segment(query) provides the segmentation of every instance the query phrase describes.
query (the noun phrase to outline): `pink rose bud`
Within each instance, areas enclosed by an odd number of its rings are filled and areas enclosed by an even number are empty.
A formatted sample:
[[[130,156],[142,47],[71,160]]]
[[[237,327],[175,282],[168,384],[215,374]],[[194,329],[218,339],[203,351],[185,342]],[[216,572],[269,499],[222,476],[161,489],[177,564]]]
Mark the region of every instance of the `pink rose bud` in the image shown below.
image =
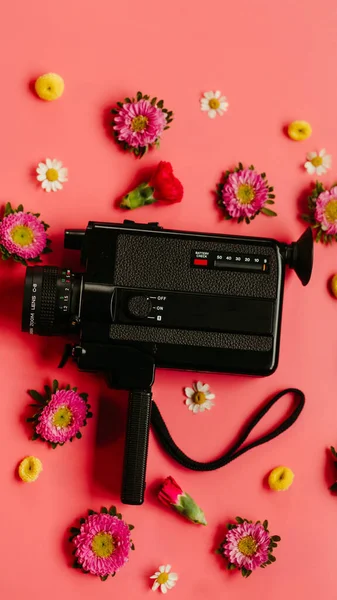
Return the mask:
[[[158,497],[161,502],[167,506],[172,506],[175,510],[194,523],[207,525],[204,513],[189,495],[183,491],[173,478],[169,475],[164,481],[159,490]]]

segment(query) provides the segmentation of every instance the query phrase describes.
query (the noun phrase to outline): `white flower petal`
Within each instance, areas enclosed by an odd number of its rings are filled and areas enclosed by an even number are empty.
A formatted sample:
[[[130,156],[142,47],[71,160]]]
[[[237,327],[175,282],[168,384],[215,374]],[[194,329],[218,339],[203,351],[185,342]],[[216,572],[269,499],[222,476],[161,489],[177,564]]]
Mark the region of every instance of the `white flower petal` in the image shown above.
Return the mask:
[[[323,165],[327,167],[327,168],[331,168],[332,162],[332,156],[330,155],[325,155],[323,159]]]
[[[326,152],[326,149],[324,148],[319,152],[319,156],[321,157],[325,156]]]
[[[214,94],[213,91],[208,91],[210,92],[205,92],[204,95],[205,98],[209,100],[210,99],[214,98]]]
[[[224,111],[219,108],[217,109],[216,110],[216,111],[219,116],[223,116],[224,112]]]
[[[201,106],[201,111],[207,111],[209,110],[209,106],[207,105],[203,106]]]
[[[48,168],[46,164],[41,162],[38,165],[38,170],[39,168],[40,172],[46,172]]]
[[[315,167],[314,167],[310,161],[307,161],[304,166],[309,174],[314,174],[316,171]]]
[[[191,411],[193,411],[193,409],[195,405],[193,402],[189,405],[188,409]]]
[[[166,585],[168,589],[169,590],[173,588],[175,586],[176,582],[174,581],[170,581],[169,579],[166,583]]]
[[[68,181],[67,180],[68,174],[68,169],[63,167],[58,172],[58,177],[59,181],[64,182]]]
[[[196,388],[198,392],[203,391],[203,385],[201,381],[198,381],[196,385]]]
[[[216,117],[216,110],[212,109],[208,112],[209,119],[210,118],[212,119]]]
[[[209,100],[205,98],[201,98],[200,102],[201,102],[202,105],[204,105],[208,106],[209,104]]]
[[[62,161],[55,159],[54,158],[53,165],[54,163],[54,168],[58,171],[60,171],[62,169],[62,165],[63,165]]]
[[[308,153],[307,153],[306,157],[310,162],[313,158],[317,157],[317,153],[315,152],[310,152]]]
[[[219,99],[220,104],[221,103],[226,103],[227,105],[227,98],[225,96],[221,96]]]
[[[46,179],[46,175],[45,174],[41,174],[37,176],[37,180],[42,182],[43,181]]]
[[[221,93],[218,89],[215,93],[215,98],[219,99],[221,97]]]
[[[57,192],[58,190],[57,186],[56,185],[57,181],[52,181],[51,183],[51,187],[52,191]]]
[[[48,192],[50,192],[52,188],[52,182],[48,181],[50,180],[45,179],[42,183],[42,188],[46,190]]]
[[[215,404],[210,401],[206,401],[203,405],[205,409],[206,410],[210,410],[214,405]]]
[[[160,588],[162,593],[165,594],[166,594],[168,590],[166,584],[161,584]]]
[[[185,391],[185,395],[189,398],[191,398],[194,394],[194,390],[192,388],[188,387],[186,387],[184,391]]]
[[[56,180],[54,183],[57,190],[62,190],[63,188],[63,186],[61,182]]]
[[[215,398],[215,394],[213,393],[206,393],[206,399],[209,400],[213,400]]]
[[[193,408],[193,413],[196,414],[199,410],[199,406],[198,404],[194,404],[192,408]]]
[[[193,400],[191,398],[187,398],[185,402],[186,405],[189,406],[192,404],[193,404]]]
[[[324,165],[321,165],[317,167],[316,171],[317,175],[321,175],[326,173],[327,171],[327,170]]]
[[[166,572],[165,571],[165,566],[167,565],[163,565],[159,566],[159,569],[160,573]]]
[[[205,408],[205,403],[201,405],[199,405],[199,412],[204,412],[206,407]]]
[[[224,111],[227,111],[229,104],[226,102],[220,102],[220,109]]]
[[[165,572],[168,573],[169,573],[171,569],[171,565],[169,564],[168,563],[165,567]]]
[[[178,579],[178,574],[173,572],[172,571],[169,575],[169,580],[172,581],[177,581]]]
[[[159,584],[156,580],[153,584],[152,589],[154,591],[156,591],[158,589],[159,585]]]
[[[46,165],[48,169],[51,168],[53,168],[52,163],[53,165],[53,161],[49,158],[47,158],[46,161]]]
[[[160,574],[159,570],[158,573],[157,571],[154,575],[150,576],[150,579],[156,579]]]
[[[209,390],[210,389],[208,384],[203,384],[200,390],[200,391],[206,394]]]

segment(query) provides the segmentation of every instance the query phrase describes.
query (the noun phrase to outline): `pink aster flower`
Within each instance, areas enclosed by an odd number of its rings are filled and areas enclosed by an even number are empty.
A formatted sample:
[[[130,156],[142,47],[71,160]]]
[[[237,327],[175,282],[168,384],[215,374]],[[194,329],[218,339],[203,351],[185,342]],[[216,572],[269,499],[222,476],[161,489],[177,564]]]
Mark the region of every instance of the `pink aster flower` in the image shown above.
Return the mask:
[[[64,443],[77,435],[81,437],[79,433],[80,429],[85,423],[86,418],[92,414],[87,412],[88,406],[84,398],[79,394],[73,390],[61,389],[52,394],[50,401],[44,406],[38,415],[36,429],[35,427],[36,434],[44,440],[55,444]]]
[[[268,195],[270,190],[267,183],[261,175],[251,169],[242,169],[228,174],[222,189],[222,202],[229,216],[233,218],[253,218],[257,213],[263,209],[268,199]]]
[[[0,244],[8,254],[13,255],[25,260],[29,260],[37,258],[45,250],[47,242],[47,237],[44,223],[34,215],[21,211],[19,212],[12,212],[3,218],[0,224]]]
[[[320,224],[322,230],[328,235],[337,235],[337,185],[330,190],[326,190],[319,194],[316,200],[315,216],[315,220]]]
[[[140,101],[123,104],[123,107],[118,110],[118,113],[114,119],[114,128],[117,133],[117,139],[121,142],[125,142],[132,147],[144,147],[154,144],[161,135],[166,125],[166,116],[162,109],[152,104],[147,100],[141,99]]]
[[[76,549],[75,555],[77,562],[82,568],[85,571],[103,578],[118,572],[123,565],[127,562],[131,545],[129,526],[119,517],[108,514],[93,514],[88,516],[84,523],[80,526],[79,533],[73,539]]]
[[[252,524],[254,523],[243,522],[228,532],[222,546],[224,555],[229,559],[230,563],[241,569],[243,568],[249,571],[253,571],[268,561],[269,547],[271,543],[271,539],[268,533],[261,523]]]

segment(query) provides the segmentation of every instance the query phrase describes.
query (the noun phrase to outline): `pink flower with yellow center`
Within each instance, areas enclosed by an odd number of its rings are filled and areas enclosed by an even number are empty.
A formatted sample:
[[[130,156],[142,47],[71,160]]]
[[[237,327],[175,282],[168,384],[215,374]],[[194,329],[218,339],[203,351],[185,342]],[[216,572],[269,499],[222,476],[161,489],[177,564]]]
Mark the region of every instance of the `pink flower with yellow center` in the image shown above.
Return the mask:
[[[0,244],[7,254],[18,257],[24,260],[31,260],[40,256],[46,248],[47,243],[46,226],[38,217],[30,213],[20,211],[18,212],[12,212],[4,217],[0,224]]]
[[[224,207],[230,216],[234,218],[246,217],[250,218],[257,214],[264,206],[268,199],[269,189],[264,179],[257,173],[249,168],[232,173],[230,173],[222,189],[222,198]]]
[[[268,561],[269,548],[271,541],[270,536],[261,523],[252,523],[244,522],[228,532],[223,545],[223,553],[229,559],[230,563],[239,568],[243,567],[251,572]]]
[[[35,429],[36,433],[44,440],[54,444],[62,444],[79,434],[81,428],[85,423],[88,413],[87,411],[88,407],[85,400],[76,391],[63,389],[57,391],[52,395],[50,400],[38,415],[37,424]]]
[[[337,235],[337,185],[330,190],[326,190],[319,194],[316,200],[315,215],[315,220],[319,223],[322,230],[328,235]]]
[[[123,520],[121,515],[116,513],[115,507],[111,507],[109,511],[102,507],[100,515],[89,510],[89,515],[82,523],[79,529],[73,527],[71,530],[73,534],[72,541],[75,546],[75,557],[76,561],[74,566],[81,567],[83,571],[99,576],[104,580],[110,575],[116,574],[125,564],[128,561],[130,549],[135,549],[130,537],[130,530],[134,528]]]

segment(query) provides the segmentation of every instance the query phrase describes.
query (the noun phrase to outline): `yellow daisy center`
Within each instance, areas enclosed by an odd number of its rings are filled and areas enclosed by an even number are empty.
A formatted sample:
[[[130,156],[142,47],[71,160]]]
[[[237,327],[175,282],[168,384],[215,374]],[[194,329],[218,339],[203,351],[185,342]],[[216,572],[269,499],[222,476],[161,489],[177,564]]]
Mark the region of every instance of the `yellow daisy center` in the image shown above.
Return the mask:
[[[220,107],[220,103],[218,99],[217,98],[213,98],[209,100],[209,107],[212,109],[216,110]]]
[[[169,578],[169,576],[166,572],[162,572],[157,578],[157,581],[160,585],[165,584],[166,584]]]
[[[29,246],[34,240],[34,234],[31,228],[25,225],[16,225],[11,231],[11,236],[14,243],[20,246]]]
[[[142,115],[138,115],[138,116],[132,119],[131,126],[132,131],[136,132],[140,132],[144,130],[145,129],[148,122],[148,118],[147,117]]]
[[[200,405],[206,402],[207,399],[205,393],[201,392],[197,391],[199,392],[195,392],[193,396],[193,402],[196,404]]]
[[[311,162],[314,167],[317,167],[322,165],[323,163],[323,158],[319,156],[315,156],[317,157],[312,158],[310,162]]]
[[[72,420],[72,413],[68,407],[64,406],[61,406],[55,413],[53,417],[53,424],[54,426],[63,428],[68,427]]]
[[[241,553],[245,556],[252,556],[256,553],[257,549],[257,544],[253,537],[251,536],[246,536],[241,539],[238,543],[238,548]]]
[[[337,202],[336,200],[333,200],[329,201],[325,208],[325,214],[328,221],[332,223],[335,223],[337,219]]]
[[[254,200],[255,196],[255,192],[253,186],[252,186],[248,184],[241,184],[238,188],[236,195],[241,204],[249,204]]]
[[[47,180],[52,182],[58,180],[59,175],[57,170],[53,168],[49,168],[46,173],[46,176]]]
[[[100,532],[93,537],[92,544],[92,550],[95,555],[100,558],[107,558],[111,556],[115,549],[114,539],[110,533]]]

